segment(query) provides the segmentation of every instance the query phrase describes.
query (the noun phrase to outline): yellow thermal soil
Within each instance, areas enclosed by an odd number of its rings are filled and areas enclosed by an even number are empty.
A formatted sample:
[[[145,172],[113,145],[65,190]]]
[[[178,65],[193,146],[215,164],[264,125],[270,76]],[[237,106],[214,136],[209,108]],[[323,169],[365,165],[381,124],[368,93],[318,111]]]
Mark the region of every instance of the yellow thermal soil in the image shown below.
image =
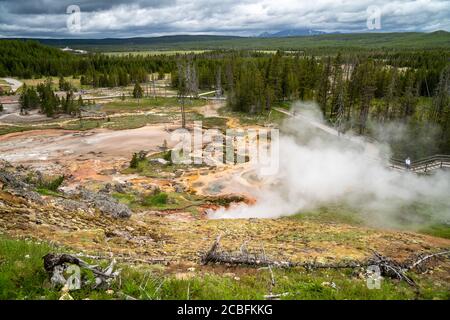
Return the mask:
[[[179,212],[162,214],[157,212],[146,212],[135,214],[129,219],[114,219],[99,213],[69,212],[48,204],[39,206],[0,190],[0,230],[12,236],[29,237],[52,241],[89,254],[106,254],[110,251],[119,256],[128,256],[144,259],[160,258],[170,262],[197,262],[201,253],[207,251],[218,234],[222,234],[222,248],[232,251],[238,250],[245,241],[249,250],[260,251],[263,247],[268,256],[277,260],[287,260],[295,262],[311,261],[328,262],[363,259],[371,255],[373,249],[387,256],[401,260],[417,252],[442,250],[450,247],[450,240],[407,232],[379,230],[333,223],[323,223],[284,218],[273,220],[209,220],[201,218],[196,219],[187,213]]]

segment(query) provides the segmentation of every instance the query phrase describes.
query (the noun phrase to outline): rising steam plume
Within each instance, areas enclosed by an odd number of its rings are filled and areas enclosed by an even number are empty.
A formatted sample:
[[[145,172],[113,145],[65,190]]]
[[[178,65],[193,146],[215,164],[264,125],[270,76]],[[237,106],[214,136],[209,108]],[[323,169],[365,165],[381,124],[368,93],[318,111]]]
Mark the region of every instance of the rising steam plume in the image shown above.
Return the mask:
[[[410,172],[397,171],[388,168],[389,146],[373,144],[354,136],[338,137],[298,119],[288,119],[282,126],[280,137],[280,169],[275,178],[255,192],[256,205],[240,204],[210,213],[210,218],[273,218],[298,214],[325,206],[338,204],[355,211],[370,224],[389,226],[401,226],[403,220],[418,224],[436,222],[436,221],[450,223],[450,172],[440,171],[428,176],[420,176]],[[325,125],[315,105],[310,103],[303,115]]]

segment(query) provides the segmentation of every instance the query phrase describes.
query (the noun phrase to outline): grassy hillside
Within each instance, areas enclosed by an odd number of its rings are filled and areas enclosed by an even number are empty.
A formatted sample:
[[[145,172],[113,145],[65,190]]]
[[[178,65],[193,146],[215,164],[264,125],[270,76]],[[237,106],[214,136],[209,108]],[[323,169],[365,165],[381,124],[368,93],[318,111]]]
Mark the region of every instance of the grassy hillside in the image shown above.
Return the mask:
[[[231,49],[246,49],[269,50],[279,49],[286,50],[294,50],[328,48],[344,48],[375,49],[385,48],[392,49],[415,49],[450,48],[450,32],[438,31],[431,33],[370,33],[348,34],[327,34],[323,35],[279,38],[252,38],[217,36],[170,36],[150,38],[104,39],[39,39],[42,43],[58,47],[69,46],[78,49],[84,49],[94,51],[127,51],[150,50],[174,50]]]
[[[271,280],[271,273],[266,269],[239,268],[233,267],[187,267],[191,265],[176,265],[167,267],[162,265],[143,265],[121,264],[121,280],[114,282],[109,290],[92,289],[88,286],[79,290],[70,292],[70,299],[80,300],[87,299],[94,300],[141,299],[145,300],[176,299],[223,299],[227,300],[240,299],[262,300],[269,291]],[[282,269],[273,269],[273,276],[277,281],[273,294],[284,294],[281,299],[311,299],[315,300],[332,299],[386,299],[390,300],[421,299],[448,299],[449,295],[443,280],[432,280],[422,275],[415,276],[415,280],[422,286],[419,293],[405,283],[383,278],[381,289],[377,290],[369,290],[363,278],[351,270],[319,270],[311,271],[295,268],[286,270]],[[45,242],[30,239],[18,240],[0,236],[0,299],[10,299],[55,300],[64,295],[60,287],[52,287],[48,275],[44,270],[42,257],[49,252],[72,251],[67,248],[56,247]],[[91,261],[86,262],[99,264],[104,267],[108,261]],[[82,276],[86,278],[93,276],[83,271]]]

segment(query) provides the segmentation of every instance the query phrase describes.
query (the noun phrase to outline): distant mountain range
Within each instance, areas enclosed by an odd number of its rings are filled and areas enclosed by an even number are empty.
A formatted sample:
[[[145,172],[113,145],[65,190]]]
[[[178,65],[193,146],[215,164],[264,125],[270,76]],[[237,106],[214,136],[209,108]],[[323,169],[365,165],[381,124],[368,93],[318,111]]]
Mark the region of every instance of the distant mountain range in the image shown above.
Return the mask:
[[[306,36],[310,36],[326,34],[328,33],[322,31],[310,29],[287,29],[285,30],[280,31],[273,33],[265,32],[259,35],[258,37],[263,38],[275,38],[285,37]]]

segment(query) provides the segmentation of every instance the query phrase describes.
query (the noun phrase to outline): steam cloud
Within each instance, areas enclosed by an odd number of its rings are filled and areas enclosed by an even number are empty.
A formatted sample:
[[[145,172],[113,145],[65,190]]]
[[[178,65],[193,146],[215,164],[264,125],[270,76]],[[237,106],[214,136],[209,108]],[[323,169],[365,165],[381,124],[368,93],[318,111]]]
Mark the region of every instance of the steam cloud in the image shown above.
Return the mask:
[[[450,222],[450,172],[439,171],[432,175],[419,175],[409,172],[396,171],[388,167],[389,148],[384,145],[376,145],[354,136],[340,137],[329,134],[310,126],[307,122],[296,119],[289,119],[283,124],[280,136],[280,170],[271,183],[266,183],[255,193],[256,205],[241,204],[211,212],[209,216],[214,219],[227,218],[273,218],[292,215],[332,204],[338,204],[355,210],[371,224],[388,226],[401,225],[403,220],[418,224],[434,221]],[[315,105],[309,104],[308,110],[303,114],[317,122],[324,124]]]

